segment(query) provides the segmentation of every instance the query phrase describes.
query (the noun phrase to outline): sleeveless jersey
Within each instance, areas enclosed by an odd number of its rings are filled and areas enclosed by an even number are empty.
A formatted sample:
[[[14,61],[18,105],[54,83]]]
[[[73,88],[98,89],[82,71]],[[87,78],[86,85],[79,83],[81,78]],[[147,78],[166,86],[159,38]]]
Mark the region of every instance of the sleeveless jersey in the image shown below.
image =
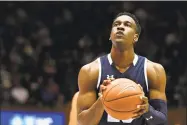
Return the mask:
[[[107,55],[105,55],[99,58],[98,59],[98,60],[100,64],[99,70],[99,74],[97,86],[97,93],[98,93],[100,88],[99,88],[103,81],[104,80],[105,80],[108,78],[112,78],[112,77],[116,79],[119,78],[127,78],[132,80],[137,83],[141,85],[144,91],[146,97],[147,96],[148,98],[148,85],[146,68],[147,62],[145,57],[137,55],[135,55],[135,57],[133,61],[133,64],[123,73],[119,72],[112,62],[111,55],[109,54]],[[145,120],[142,116],[136,119],[120,120],[114,118],[108,114],[104,111],[103,115],[98,125],[145,125]]]

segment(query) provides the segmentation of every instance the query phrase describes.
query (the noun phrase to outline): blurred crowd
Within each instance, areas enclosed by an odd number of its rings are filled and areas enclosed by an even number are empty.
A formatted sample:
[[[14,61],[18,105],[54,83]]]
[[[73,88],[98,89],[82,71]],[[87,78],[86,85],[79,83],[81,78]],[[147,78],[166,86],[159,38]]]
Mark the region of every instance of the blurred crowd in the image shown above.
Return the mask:
[[[181,107],[186,106],[187,69],[187,54],[186,50],[187,26],[187,14],[186,3],[182,2],[132,2],[128,1],[114,2],[64,2],[60,1],[52,2],[34,2],[1,2],[0,7],[0,91],[1,105],[27,105],[48,106],[52,107],[64,104],[71,100],[74,93],[78,90],[77,81],[78,72],[83,65],[94,60],[99,56],[110,52],[111,43],[109,39],[110,32],[113,19],[119,12],[128,11],[136,15],[139,20],[142,27],[142,33],[135,49],[137,53],[144,56],[153,61],[160,63],[164,66],[167,74],[167,87],[166,92],[168,100],[168,106]]]

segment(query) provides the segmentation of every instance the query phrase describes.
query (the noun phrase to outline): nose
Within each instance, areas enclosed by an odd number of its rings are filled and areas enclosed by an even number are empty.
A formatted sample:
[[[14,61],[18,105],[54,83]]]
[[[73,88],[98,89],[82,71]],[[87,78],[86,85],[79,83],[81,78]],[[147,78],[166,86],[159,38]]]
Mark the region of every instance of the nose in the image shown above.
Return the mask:
[[[120,26],[119,27],[118,25],[117,30],[124,31],[125,30],[124,27]]]

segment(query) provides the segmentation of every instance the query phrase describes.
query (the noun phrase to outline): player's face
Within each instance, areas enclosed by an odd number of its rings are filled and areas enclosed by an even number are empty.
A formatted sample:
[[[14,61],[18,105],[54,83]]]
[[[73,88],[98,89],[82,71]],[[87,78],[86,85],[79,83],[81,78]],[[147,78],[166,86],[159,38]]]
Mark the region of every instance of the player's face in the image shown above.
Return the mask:
[[[112,27],[111,34],[111,36],[110,36],[113,43],[116,47],[122,47],[123,45],[123,48],[130,47],[128,46],[133,46],[134,42],[137,41],[138,37],[138,34],[136,32],[136,25],[135,21],[129,16],[127,15],[123,15],[118,17],[114,20]]]

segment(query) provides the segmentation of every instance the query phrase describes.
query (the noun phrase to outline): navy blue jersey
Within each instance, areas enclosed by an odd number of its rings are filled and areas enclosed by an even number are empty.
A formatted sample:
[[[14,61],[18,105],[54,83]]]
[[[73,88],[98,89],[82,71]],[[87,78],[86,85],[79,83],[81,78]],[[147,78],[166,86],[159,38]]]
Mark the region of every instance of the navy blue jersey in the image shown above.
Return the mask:
[[[99,88],[103,81],[104,80],[105,80],[108,78],[112,78],[112,77],[116,79],[119,78],[127,78],[132,80],[138,84],[140,84],[142,87],[146,96],[148,97],[148,86],[146,69],[146,65],[147,63],[146,58],[138,55],[135,55],[135,57],[133,61],[133,64],[123,73],[119,72],[112,62],[111,55],[109,54],[98,58],[98,59],[100,63],[99,72],[99,74],[97,86],[97,91],[98,93],[100,88]],[[98,125],[145,125],[145,119],[142,117],[137,118],[137,119],[119,120],[114,118],[108,114],[104,111],[103,115]]]

